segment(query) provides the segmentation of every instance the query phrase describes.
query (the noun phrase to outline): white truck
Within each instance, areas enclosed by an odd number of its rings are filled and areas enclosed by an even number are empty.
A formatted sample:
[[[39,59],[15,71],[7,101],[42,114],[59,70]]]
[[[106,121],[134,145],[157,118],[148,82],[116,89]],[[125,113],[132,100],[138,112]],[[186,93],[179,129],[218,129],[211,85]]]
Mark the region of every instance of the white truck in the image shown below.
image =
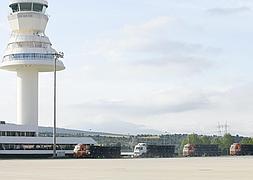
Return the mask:
[[[149,145],[145,143],[140,143],[136,145],[134,149],[134,157],[139,157],[154,158],[173,157],[175,154],[175,145]]]
[[[141,157],[145,154],[147,153],[147,144],[145,143],[140,143],[136,145],[134,149],[134,157]]]

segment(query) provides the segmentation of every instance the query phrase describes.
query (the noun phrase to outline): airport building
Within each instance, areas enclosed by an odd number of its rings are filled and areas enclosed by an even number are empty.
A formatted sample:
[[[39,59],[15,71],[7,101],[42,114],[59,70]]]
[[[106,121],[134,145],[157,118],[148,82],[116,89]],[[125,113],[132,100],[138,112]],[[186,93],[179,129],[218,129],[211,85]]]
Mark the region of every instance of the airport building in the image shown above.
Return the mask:
[[[61,71],[65,69],[65,67],[62,61],[58,59],[59,53],[53,49],[49,38],[45,35],[45,31],[49,18],[46,12],[49,3],[45,0],[10,0],[9,6],[11,10],[8,20],[11,28],[11,36],[3,56],[3,59],[0,65],[0,69],[15,72],[17,73],[17,124],[7,124],[4,122],[0,122],[0,155],[11,154],[21,154],[26,155],[32,152],[36,154],[52,154],[53,138],[43,137],[38,137],[38,89],[39,73],[46,72]],[[80,143],[87,144],[95,144],[96,142],[91,138],[69,138],[59,137],[57,140],[57,150],[67,150],[69,153],[73,151],[75,145]]]

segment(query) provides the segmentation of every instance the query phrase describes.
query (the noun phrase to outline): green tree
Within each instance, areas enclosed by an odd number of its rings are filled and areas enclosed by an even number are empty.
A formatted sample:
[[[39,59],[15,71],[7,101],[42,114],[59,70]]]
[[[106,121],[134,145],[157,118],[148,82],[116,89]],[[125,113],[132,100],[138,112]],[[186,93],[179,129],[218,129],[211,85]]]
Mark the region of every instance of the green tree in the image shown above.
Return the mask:
[[[213,137],[211,141],[211,144],[218,144],[220,146],[222,141],[222,139],[221,141],[222,137]]]
[[[230,135],[232,134],[225,134],[222,139],[221,142],[220,147],[222,151],[222,154],[226,155],[230,154],[229,153],[230,146],[234,143],[234,140],[232,136]]]
[[[243,144],[253,144],[253,138],[244,137],[241,141],[240,143]]]
[[[206,136],[202,136],[200,139],[202,144],[211,144],[211,140],[210,137]]]
[[[200,136],[199,136],[196,134],[192,134],[188,135],[187,139],[188,137],[188,143],[191,144],[202,144],[202,140],[201,140]]]

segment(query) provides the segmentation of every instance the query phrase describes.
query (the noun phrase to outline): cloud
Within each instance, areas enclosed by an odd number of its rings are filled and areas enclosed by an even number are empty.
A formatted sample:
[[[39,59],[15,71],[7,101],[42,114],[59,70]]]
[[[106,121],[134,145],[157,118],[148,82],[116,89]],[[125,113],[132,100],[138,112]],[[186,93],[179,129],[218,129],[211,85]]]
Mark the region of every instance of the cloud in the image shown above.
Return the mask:
[[[212,15],[231,15],[236,14],[247,13],[252,12],[252,9],[248,7],[239,7],[237,8],[216,8],[208,9],[207,12]]]
[[[144,117],[157,116],[170,113],[181,113],[185,112],[198,110],[202,109],[211,108],[212,104],[208,99],[208,97],[204,94],[196,94],[188,92],[178,92],[180,91],[174,92],[169,91],[167,92],[157,93],[152,95],[149,97],[144,97],[137,99],[137,98],[130,100],[116,100],[118,101],[112,100],[101,100],[90,102],[86,102],[79,104],[72,105],[71,108],[78,109],[84,113],[96,115],[97,114],[103,115],[106,117],[118,117],[116,118],[123,117]]]
[[[228,90],[220,97],[219,102],[222,106],[222,107],[227,109],[231,111],[238,112],[252,112],[253,104],[253,83],[249,83],[249,84],[240,85],[240,86],[232,88]]]
[[[148,33],[154,32],[158,29],[164,28],[164,26],[166,26],[171,22],[175,20],[171,17],[167,16],[161,16],[154,18],[142,24],[136,25],[126,25],[120,30],[124,33],[130,35],[135,35],[133,36],[139,35],[143,36],[144,35],[149,35]]]
[[[90,55],[95,59],[103,59],[108,62],[119,64],[135,68],[145,67],[158,68],[166,68],[173,69],[178,72],[193,73],[202,71],[212,67],[213,62],[209,59],[218,54],[221,50],[217,48],[202,45],[202,44],[190,42],[183,42],[175,40],[171,40],[171,35],[169,34],[170,28],[177,20],[170,17],[158,17],[137,25],[128,25],[121,28],[116,38],[98,39],[94,46],[89,45],[85,46],[86,51],[84,59],[90,59]]]
[[[152,67],[154,68],[159,67],[169,69],[172,71],[176,70],[177,71],[187,71],[191,73],[196,72],[200,72],[209,67],[213,66],[213,64],[204,57],[196,57],[192,56],[186,57],[182,56],[174,57],[169,55],[164,57],[158,58],[155,59],[155,58],[140,60],[136,62],[133,63],[138,66]]]

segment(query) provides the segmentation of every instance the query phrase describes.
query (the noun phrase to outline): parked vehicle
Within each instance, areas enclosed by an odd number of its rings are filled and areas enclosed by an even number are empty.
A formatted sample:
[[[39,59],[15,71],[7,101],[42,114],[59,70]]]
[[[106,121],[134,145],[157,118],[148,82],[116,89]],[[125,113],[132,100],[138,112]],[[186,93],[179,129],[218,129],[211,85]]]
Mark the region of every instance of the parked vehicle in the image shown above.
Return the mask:
[[[186,144],[183,149],[183,156],[186,157],[193,157],[210,156],[216,156],[220,155],[218,147],[218,145],[212,144]]]
[[[139,143],[139,144],[135,146],[134,151],[134,157],[142,157],[153,158],[157,157],[160,158],[169,157],[173,157],[175,154],[175,145],[149,145],[145,143]]]
[[[235,143],[231,145],[230,150],[230,155],[234,156],[245,155],[253,155],[253,144],[243,144]]]
[[[94,145],[78,144],[77,146],[76,144],[73,155],[76,158],[120,158],[121,156],[121,147],[117,146],[102,146]]]

